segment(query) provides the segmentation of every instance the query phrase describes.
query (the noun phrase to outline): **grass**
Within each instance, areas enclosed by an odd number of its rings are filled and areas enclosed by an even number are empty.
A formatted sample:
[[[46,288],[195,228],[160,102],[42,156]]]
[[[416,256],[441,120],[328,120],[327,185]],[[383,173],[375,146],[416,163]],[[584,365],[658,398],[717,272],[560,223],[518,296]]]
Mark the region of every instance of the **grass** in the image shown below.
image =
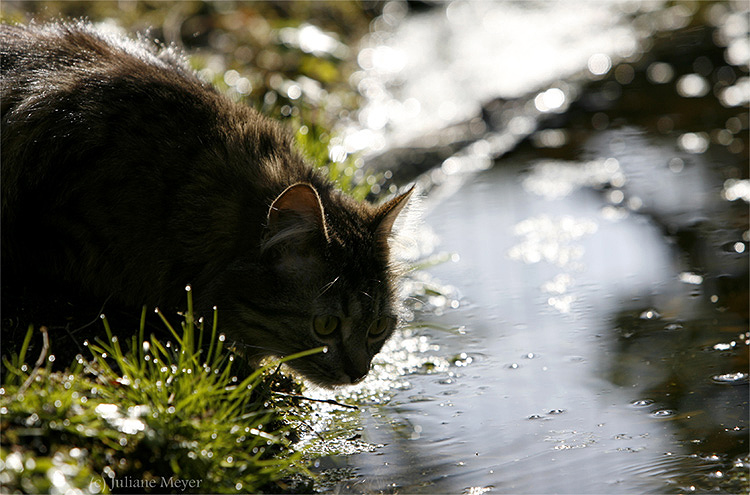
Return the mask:
[[[52,356],[46,356],[46,345],[33,367],[26,363],[31,326],[19,353],[4,361],[5,375],[0,393],[0,420],[2,424],[2,445],[0,452],[5,469],[0,476],[4,491],[32,493],[66,493],[70,489],[88,493],[119,491],[160,493],[174,491],[225,493],[289,490],[289,479],[307,473],[301,453],[292,448],[297,434],[289,425],[305,409],[293,405],[287,396],[296,392],[267,368],[249,373],[218,332],[216,313],[210,328],[203,320],[194,321],[188,290],[188,307],[178,332],[163,318],[175,341],[164,342],[144,335],[145,308],[138,333],[130,338],[126,350],[102,316],[108,340],[86,343],[92,357],[78,356],[75,363],[63,372],[52,370]],[[320,347],[284,359],[288,360],[322,351]],[[279,395],[274,392],[279,382],[288,386]]]

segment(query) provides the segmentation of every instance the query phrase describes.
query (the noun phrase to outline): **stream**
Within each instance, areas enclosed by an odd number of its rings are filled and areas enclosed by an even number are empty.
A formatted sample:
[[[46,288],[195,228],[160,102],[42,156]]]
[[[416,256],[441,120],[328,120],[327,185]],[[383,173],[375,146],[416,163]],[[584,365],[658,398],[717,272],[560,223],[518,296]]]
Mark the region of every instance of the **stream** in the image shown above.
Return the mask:
[[[392,171],[395,184],[416,182],[423,194],[421,223],[410,226],[414,243],[405,245],[406,259],[439,261],[407,277],[407,327],[385,348],[373,373],[359,386],[334,395],[359,406],[357,413],[321,405],[319,433],[352,428],[351,451],[323,457],[315,466],[324,476],[323,490],[335,493],[739,493],[748,487],[748,200],[748,10],[739,4],[635,2],[454,2],[409,11],[402,3],[388,3],[358,58],[362,69],[355,81],[369,100],[355,121],[349,122],[338,144],[349,154],[368,148],[367,165]]]

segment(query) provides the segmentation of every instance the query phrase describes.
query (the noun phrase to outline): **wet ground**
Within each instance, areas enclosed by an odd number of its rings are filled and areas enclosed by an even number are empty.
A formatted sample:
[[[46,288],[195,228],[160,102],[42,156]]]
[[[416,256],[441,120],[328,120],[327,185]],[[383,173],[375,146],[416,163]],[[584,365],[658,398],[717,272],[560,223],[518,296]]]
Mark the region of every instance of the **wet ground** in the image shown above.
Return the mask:
[[[542,3],[472,4],[455,2],[417,14],[387,7],[381,24],[391,24],[359,61],[373,97],[349,135],[353,144],[364,135],[381,148],[370,165],[393,168],[396,181],[416,180],[426,192],[417,253],[447,253],[446,260],[411,280],[423,295],[410,303],[414,326],[390,346],[374,376],[353,393],[362,408],[355,420],[365,452],[326,458],[319,463],[333,492],[464,493],[739,493],[747,490],[748,450],[748,183],[747,50],[732,43],[747,39],[748,13],[736,6],[678,3],[672,7],[622,3],[603,6]],[[528,61],[517,54],[526,44]],[[433,77],[417,77],[422,67]],[[468,34],[466,25],[483,26]],[[378,53],[385,54],[378,73]]]

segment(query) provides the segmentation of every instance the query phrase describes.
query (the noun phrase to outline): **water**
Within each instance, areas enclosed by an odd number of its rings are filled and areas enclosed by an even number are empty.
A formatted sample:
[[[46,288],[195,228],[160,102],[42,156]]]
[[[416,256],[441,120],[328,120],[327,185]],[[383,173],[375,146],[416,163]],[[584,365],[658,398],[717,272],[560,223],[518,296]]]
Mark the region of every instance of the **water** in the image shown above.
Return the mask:
[[[415,321],[429,324],[398,337],[384,353],[372,377],[349,394],[359,403],[356,440],[371,447],[324,459],[318,468],[329,475],[327,489],[339,493],[663,493],[699,491],[737,492],[748,488],[748,312],[747,119],[741,84],[748,57],[733,41],[747,38],[747,14],[710,6],[621,3],[596,4],[452,2],[423,14],[407,14],[398,3],[387,7],[371,46],[359,57],[371,101],[341,144],[353,151],[364,136],[379,149],[371,164],[403,162],[401,180],[416,179],[426,192],[422,250],[455,254],[422,275],[415,287],[428,287],[416,308]],[[341,413],[330,407],[321,428],[334,428]],[[673,42],[687,37],[702,43]],[[709,29],[720,20],[724,31]]]

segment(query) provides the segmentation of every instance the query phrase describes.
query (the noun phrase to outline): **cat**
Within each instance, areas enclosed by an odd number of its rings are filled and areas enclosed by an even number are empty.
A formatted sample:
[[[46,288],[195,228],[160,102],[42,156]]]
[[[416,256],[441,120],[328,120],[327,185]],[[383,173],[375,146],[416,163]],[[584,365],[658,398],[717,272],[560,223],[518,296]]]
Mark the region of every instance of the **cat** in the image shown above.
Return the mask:
[[[302,158],[283,126],[248,106],[233,102],[195,74],[178,50],[103,30],[83,20],[42,24],[0,26],[0,73],[2,116],[2,271],[4,279],[22,280],[38,288],[61,281],[98,301],[111,300],[133,308],[145,306],[177,307],[185,301],[185,286],[191,284],[197,313],[209,315],[216,304],[221,329],[254,363],[269,355],[284,356],[325,345],[328,351],[290,362],[291,367],[317,385],[331,387],[360,382],[368,373],[372,359],[398,326],[396,274],[388,247],[394,222],[409,200],[411,189],[379,206],[351,199]]]

